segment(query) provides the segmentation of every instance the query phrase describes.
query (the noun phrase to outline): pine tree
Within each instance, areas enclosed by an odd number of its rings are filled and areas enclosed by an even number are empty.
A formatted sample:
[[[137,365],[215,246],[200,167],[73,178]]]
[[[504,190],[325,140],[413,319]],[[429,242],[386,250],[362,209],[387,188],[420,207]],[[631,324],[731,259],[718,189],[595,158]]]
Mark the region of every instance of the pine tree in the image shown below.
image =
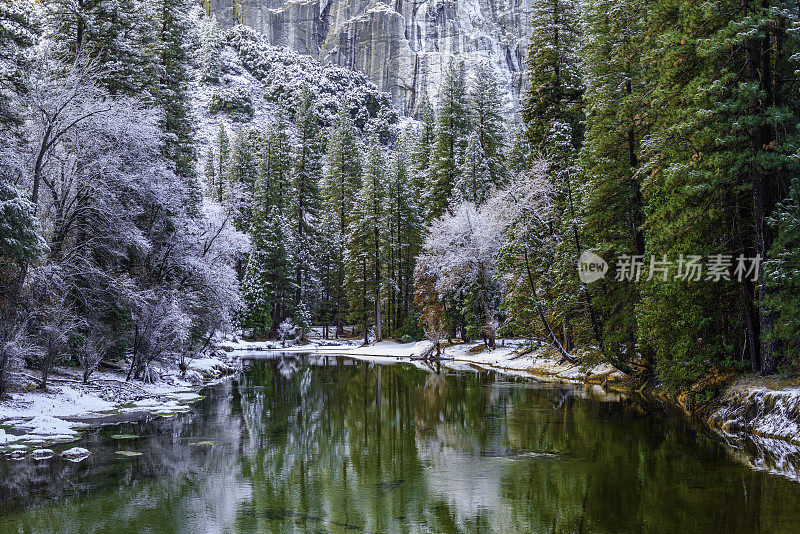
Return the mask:
[[[213,187],[214,195],[219,203],[223,202],[224,194],[224,185],[228,172],[227,168],[230,156],[230,142],[224,124],[220,122],[216,141],[217,151],[217,160],[215,172],[215,181]]]
[[[428,219],[439,217],[448,208],[459,173],[459,161],[465,148],[469,125],[463,76],[463,66],[452,61],[446,73],[440,98],[440,107],[436,124],[434,148],[431,157],[431,177]]]
[[[149,14],[140,3],[134,0],[49,0],[45,6],[45,19],[47,23],[47,33],[59,47],[63,60],[73,62],[79,53],[87,55],[97,60],[104,73],[102,82],[112,94],[138,94],[151,79],[146,55],[150,42]]]
[[[227,202],[236,209],[239,214],[236,221],[238,227],[244,230],[250,226],[252,219],[252,205],[255,195],[259,164],[257,157],[261,150],[261,138],[256,130],[242,128],[236,134],[227,166],[228,197]]]
[[[291,158],[291,144],[282,109],[278,108],[275,120],[267,129],[262,145],[258,168],[258,174],[262,177],[263,187],[272,192],[274,205],[285,206],[290,185],[290,177],[292,169]]]
[[[365,344],[368,340],[369,325],[374,323],[376,340],[381,341],[383,265],[384,244],[385,240],[384,215],[385,161],[382,149],[377,140],[373,139],[365,156],[363,171],[362,186],[355,198],[352,216],[348,231],[346,284],[352,320],[363,324]]]
[[[333,286],[334,316],[337,337],[343,335],[344,320],[347,313],[346,293],[344,287],[344,245],[351,214],[350,213],[355,195],[360,187],[361,164],[354,126],[346,105],[340,104],[336,122],[328,134],[326,149],[324,189],[323,193],[325,212],[333,215],[335,223],[328,221],[326,234],[329,238],[329,247],[334,252],[330,258],[331,268],[335,276],[335,282]]]
[[[489,165],[489,161],[481,145],[479,134],[474,131],[468,136],[468,143],[460,167],[459,176],[455,185],[454,202],[461,202],[466,201],[478,205],[487,201],[491,193],[494,183],[491,170]]]
[[[222,50],[222,40],[217,20],[215,15],[212,14],[205,17],[202,22],[201,30],[201,47],[199,53],[200,72],[202,80],[208,82],[217,82],[221,76],[222,66],[221,54]]]
[[[418,329],[414,327],[416,320],[412,317],[413,291],[413,277],[416,257],[420,251],[422,239],[423,225],[419,205],[419,191],[414,185],[407,171],[407,156],[405,148],[410,141],[406,139],[395,145],[391,179],[387,182],[386,193],[386,271],[387,331],[389,335],[414,335]]]
[[[18,123],[19,119],[11,109],[10,102],[13,97],[7,90],[20,85],[20,66],[19,62],[22,50],[33,44],[33,37],[29,17],[25,10],[7,0],[1,0],[0,5],[0,64],[2,68],[0,72],[3,82],[0,86],[0,127],[10,124]]]
[[[289,217],[293,231],[291,252],[295,262],[295,281],[296,287],[295,306],[302,316],[296,315],[296,323],[302,330],[310,327],[302,317],[310,318],[314,283],[317,273],[317,242],[319,235],[317,220],[320,204],[319,182],[322,176],[321,156],[323,152],[323,145],[313,107],[312,93],[305,88],[296,114],[297,136],[292,155],[291,198],[291,209]]]
[[[645,250],[650,254],[676,256],[691,254],[705,258],[718,254],[768,258],[774,233],[766,223],[787,185],[789,176],[797,172],[797,94],[786,81],[793,78],[797,64],[792,52],[798,41],[786,29],[796,23],[796,10],[785,2],[723,2],[712,11],[699,10],[678,0],[665,0],[649,14],[645,52],[648,105],[658,113],[642,143],[642,189],[645,206]],[[733,355],[746,354],[750,367],[767,373],[775,371],[781,356],[780,346],[767,336],[774,319],[767,306],[771,290],[762,270],[757,281],[704,281],[693,283],[674,280],[659,284],[644,284],[638,314],[640,341],[653,349],[658,373],[669,387],[680,388],[697,380],[713,367],[724,370],[737,367]]]
[[[585,179],[587,194],[584,205],[584,224],[587,246],[609,260],[624,255],[645,255],[643,201],[638,173],[641,155],[641,141],[648,128],[643,65],[642,60],[647,5],[639,0],[594,0],[587,4],[584,47],[586,88],[585,99],[587,120],[584,145],[581,155],[581,164]],[[621,284],[609,277],[592,285],[593,301],[596,307],[598,326],[601,330],[601,346],[607,357],[616,360],[635,353],[638,336],[636,308],[640,299],[638,284]]]
[[[524,128],[518,127],[514,127],[510,134],[510,142],[507,149],[505,160],[508,173],[513,177],[519,176],[525,173],[530,163],[531,153]]]
[[[580,190],[577,186],[578,156],[582,141],[583,115],[579,46],[581,36],[578,4],[573,0],[537,0],[532,7],[532,33],[527,61],[530,84],[522,109],[528,143],[537,156],[548,162],[546,194],[553,206],[541,224],[523,224],[511,234],[521,242],[509,244],[509,249],[529,256],[523,272],[535,276],[531,281],[514,273],[521,268],[511,260],[504,265],[513,271],[505,274],[520,281],[518,289],[535,285],[546,298],[540,298],[535,308],[543,309],[540,318],[548,314],[547,308],[552,311],[547,330],[558,330],[565,351],[571,350],[575,337],[583,334],[585,319],[590,318],[594,337],[599,337],[599,330],[589,294],[581,287],[575,267],[582,248],[579,232],[580,222],[577,209],[580,204]],[[537,270],[531,257],[538,254],[533,244],[542,239],[538,246],[545,246],[550,268]]]
[[[156,26],[156,44],[154,48],[155,58],[158,68],[157,81],[152,85],[153,96],[157,105],[164,110],[161,125],[164,135],[162,150],[164,156],[174,163],[176,173],[185,179],[188,188],[193,194],[192,202],[199,203],[200,193],[196,177],[196,152],[194,144],[195,126],[191,111],[187,86],[189,80],[187,71],[188,57],[186,40],[188,35],[188,4],[183,0],[155,0],[154,22]]]
[[[491,64],[483,62],[478,65],[474,81],[469,91],[470,121],[471,131],[477,134],[479,143],[489,174],[490,183],[495,186],[500,186],[506,179],[505,156],[505,135],[504,120],[501,114],[502,105],[497,81]]]
[[[430,193],[432,189],[428,186],[432,183],[431,166],[431,157],[435,139],[436,119],[435,113],[426,94],[420,105],[418,118],[420,123],[413,133],[408,133],[414,140],[407,145],[413,150],[413,179],[414,185],[421,195],[420,202],[421,208],[424,214],[430,213]]]

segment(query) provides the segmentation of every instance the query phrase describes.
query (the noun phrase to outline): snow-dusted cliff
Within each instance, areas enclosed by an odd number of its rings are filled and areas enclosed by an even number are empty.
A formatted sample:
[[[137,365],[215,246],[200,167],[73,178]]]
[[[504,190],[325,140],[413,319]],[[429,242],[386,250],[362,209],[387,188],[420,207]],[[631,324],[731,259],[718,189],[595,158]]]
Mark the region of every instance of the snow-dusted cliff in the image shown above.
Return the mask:
[[[517,109],[523,82],[524,57],[529,34],[526,14],[531,0],[397,0],[387,3],[376,0],[210,0],[211,7],[223,28],[242,22],[267,36],[271,44],[286,46],[295,51],[363,72],[382,90],[391,94],[395,105],[406,114],[414,113],[425,92],[435,102],[444,70],[452,58],[463,59],[469,75],[471,65],[488,59],[494,66],[500,83],[506,94],[506,113]]]

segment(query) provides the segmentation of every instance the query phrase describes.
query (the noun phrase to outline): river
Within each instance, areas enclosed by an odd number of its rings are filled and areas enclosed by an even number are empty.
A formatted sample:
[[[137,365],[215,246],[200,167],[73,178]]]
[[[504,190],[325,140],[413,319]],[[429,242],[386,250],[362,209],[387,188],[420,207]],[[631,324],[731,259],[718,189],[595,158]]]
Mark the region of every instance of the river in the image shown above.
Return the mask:
[[[39,462],[0,460],[0,532],[52,533],[349,532],[393,533],[644,532],[796,532],[800,521],[800,483],[737,463],[718,441],[696,430],[682,418],[652,403],[607,395],[597,388],[545,384],[476,371],[435,373],[406,364],[380,366],[341,358],[278,355],[245,362],[238,376],[204,390],[205,397],[187,413],[88,429],[77,444],[94,452],[87,460],[75,464],[57,457]],[[142,456],[123,456],[118,451],[131,451]]]

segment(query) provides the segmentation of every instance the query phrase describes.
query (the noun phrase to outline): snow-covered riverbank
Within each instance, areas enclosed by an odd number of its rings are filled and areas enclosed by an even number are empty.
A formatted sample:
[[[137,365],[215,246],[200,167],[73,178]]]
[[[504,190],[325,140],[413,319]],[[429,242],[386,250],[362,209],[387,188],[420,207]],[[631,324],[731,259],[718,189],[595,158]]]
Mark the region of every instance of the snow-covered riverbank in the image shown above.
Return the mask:
[[[28,390],[14,393],[0,404],[0,451],[18,458],[25,457],[26,453],[42,446],[73,441],[81,437],[81,429],[95,421],[141,417],[147,415],[166,416],[189,410],[190,403],[201,398],[197,391],[204,386],[234,371],[236,358],[222,350],[204,358],[191,360],[186,372],[182,376],[177,366],[163,366],[154,368],[160,379],[154,383],[126,381],[124,372],[108,370],[95,372],[88,384],[82,384],[80,372],[74,368],[59,368],[52,376],[46,393],[34,389],[37,377],[30,375]]]

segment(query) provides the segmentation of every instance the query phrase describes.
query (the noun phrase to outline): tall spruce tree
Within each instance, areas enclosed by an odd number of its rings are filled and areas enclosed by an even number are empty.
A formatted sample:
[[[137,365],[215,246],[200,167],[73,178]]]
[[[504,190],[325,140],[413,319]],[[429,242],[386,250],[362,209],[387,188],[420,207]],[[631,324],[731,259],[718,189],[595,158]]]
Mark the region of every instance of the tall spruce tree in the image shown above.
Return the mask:
[[[112,94],[136,94],[143,90],[146,84],[152,82],[152,70],[148,67],[147,50],[152,46],[149,13],[144,3],[136,0],[51,0],[45,3],[46,29],[58,47],[63,59],[69,62],[74,61],[78,54],[83,54],[95,59],[102,69],[102,82]]]
[[[586,245],[610,261],[622,255],[645,255],[644,210],[639,174],[642,138],[648,131],[648,111],[642,59],[647,18],[647,4],[639,0],[612,1],[594,0],[587,4],[585,15],[585,42],[584,46],[586,123],[585,140],[581,156],[581,165],[587,192],[583,208]],[[601,346],[609,359],[617,361],[636,354],[638,335],[636,308],[640,300],[638,284],[621,284],[610,276],[591,285],[592,301],[596,307],[598,326],[601,330]]]
[[[347,316],[347,295],[344,287],[345,269],[344,249],[346,241],[347,231],[351,218],[351,209],[355,196],[361,185],[361,156],[358,148],[355,129],[348,109],[344,104],[340,104],[336,120],[328,135],[326,149],[323,198],[325,212],[333,215],[333,221],[329,221],[327,233],[332,254],[330,258],[331,268],[335,283],[332,290],[334,303],[333,317],[336,327],[336,337],[343,335],[344,322]]]
[[[796,23],[797,10],[785,2],[717,2],[712,10],[700,10],[679,0],[668,0],[649,14],[645,60],[649,106],[658,112],[643,143],[642,187],[645,203],[645,250],[658,256],[698,255],[707,260],[718,255],[761,257],[767,260],[774,235],[767,222],[787,185],[788,177],[797,172],[797,95],[788,82],[798,66],[792,53],[797,39],[785,29]],[[695,282],[673,279],[644,285],[638,316],[641,340],[653,349],[659,374],[671,388],[683,388],[714,368],[725,370],[736,368],[738,355],[745,354],[751,367],[768,373],[775,371],[782,353],[775,340],[766,335],[775,319],[767,305],[771,290],[760,267],[757,283],[747,276],[741,280],[705,279]]]
[[[304,89],[296,115],[297,134],[292,154],[291,191],[289,201],[291,205],[289,216],[292,232],[291,254],[295,261],[295,314],[296,324],[306,330],[309,326],[314,285],[317,273],[317,245],[319,234],[317,226],[321,200],[320,199],[319,183],[322,176],[322,156],[324,148],[314,110],[311,90]]]
[[[491,64],[487,62],[481,62],[477,67],[474,81],[470,87],[469,92],[470,130],[477,135],[478,140],[489,175],[490,184],[498,186],[504,182],[506,177],[505,152],[505,141],[506,131],[504,127],[504,120],[501,114],[502,106],[497,80]]]
[[[469,124],[469,120],[464,79],[463,65],[452,60],[447,69],[440,96],[439,109],[436,124],[434,147],[431,156],[430,191],[428,195],[428,219],[439,217],[447,210],[451,200],[454,187],[459,175],[459,162],[466,147]]]
[[[432,178],[431,169],[431,155],[435,140],[436,118],[434,110],[426,94],[420,105],[418,118],[420,125],[414,129],[413,137],[415,141],[408,143],[413,153],[413,178],[414,185],[421,195],[420,200],[420,207],[426,218],[426,222],[431,221],[427,216],[430,211],[430,199]]]
[[[156,105],[163,109],[161,127],[164,133],[162,151],[164,156],[174,163],[176,173],[185,179],[193,196],[192,201],[197,204],[201,194],[196,177],[196,151],[194,143],[195,123],[191,111],[188,90],[189,77],[187,67],[189,60],[187,40],[189,29],[188,13],[189,3],[185,0],[154,0],[154,21],[156,40],[154,52],[158,75],[155,82],[151,86]]]
[[[511,235],[518,239],[547,239],[551,265],[540,281],[534,281],[541,293],[548,295],[537,306],[547,306],[552,312],[553,329],[558,331],[565,349],[570,350],[576,337],[583,333],[583,324],[588,311],[595,338],[601,337],[588,294],[580,285],[575,267],[582,248],[577,208],[580,200],[577,184],[578,152],[581,147],[583,124],[582,85],[579,51],[581,27],[578,3],[573,0],[537,0],[532,7],[532,33],[527,61],[530,84],[522,109],[528,143],[537,156],[547,161],[549,182],[546,193],[553,207],[548,213],[544,227],[523,229],[519,228]],[[531,254],[532,243],[519,243],[509,249]],[[505,262],[506,267],[516,270],[530,262]],[[532,284],[523,277],[515,277],[524,283],[520,287],[508,286],[510,292]],[[526,269],[526,273],[537,273],[536,269]],[[546,232],[545,236],[534,235],[542,230]]]
[[[386,317],[387,331],[389,335],[410,335],[417,331],[413,326],[412,308],[413,300],[413,276],[416,258],[421,248],[423,225],[419,201],[419,193],[408,173],[407,154],[405,148],[411,141],[407,139],[400,139],[394,148],[394,155],[391,168],[391,179],[387,181],[386,194],[386,215],[385,219],[387,248],[386,257],[386,292],[387,310]]]
[[[353,215],[349,227],[347,245],[347,257],[346,284],[350,306],[350,315],[353,320],[363,325],[365,343],[367,342],[370,323],[374,325],[376,340],[381,340],[383,268],[383,261],[385,237],[384,205],[385,191],[385,161],[383,151],[377,140],[373,138],[365,156],[363,168],[362,186],[356,196],[353,208]]]

